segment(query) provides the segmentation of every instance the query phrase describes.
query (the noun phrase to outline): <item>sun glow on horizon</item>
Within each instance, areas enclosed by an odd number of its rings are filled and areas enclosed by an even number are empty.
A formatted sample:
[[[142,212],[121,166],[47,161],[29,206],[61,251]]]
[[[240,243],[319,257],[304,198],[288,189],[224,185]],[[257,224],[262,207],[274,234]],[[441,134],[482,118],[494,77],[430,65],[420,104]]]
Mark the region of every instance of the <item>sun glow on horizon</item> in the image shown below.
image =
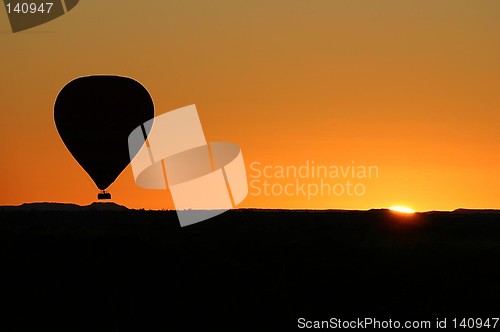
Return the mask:
[[[393,206],[389,208],[391,211],[408,214],[414,214],[415,212],[416,211],[408,207],[402,206]]]

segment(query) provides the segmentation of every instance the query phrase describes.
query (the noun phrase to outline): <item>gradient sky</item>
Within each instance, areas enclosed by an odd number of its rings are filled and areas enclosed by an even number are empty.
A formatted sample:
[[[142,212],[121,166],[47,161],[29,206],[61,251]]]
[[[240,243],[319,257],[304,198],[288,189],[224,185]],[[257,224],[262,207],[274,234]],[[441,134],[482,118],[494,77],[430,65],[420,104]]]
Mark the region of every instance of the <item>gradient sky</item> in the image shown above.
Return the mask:
[[[1,48],[0,109],[1,129],[0,205],[39,201],[52,201],[88,204],[95,200],[97,188],[68,152],[58,135],[53,120],[53,103],[60,89],[75,77],[96,74],[112,74],[132,77],[145,85],[153,97],[157,115],[185,105],[196,103],[208,141],[234,141],[241,145],[246,165],[256,161],[266,165],[303,165],[307,160],[324,165],[378,165],[379,177],[366,182],[366,194],[360,197],[277,197],[249,196],[241,206],[246,207],[367,209],[395,205],[407,205],[417,210],[468,208],[500,208],[500,1],[434,0],[363,0],[171,1],[84,0],[69,13],[53,21],[25,32],[12,34],[4,8],[0,8],[0,38]],[[173,208],[168,192],[143,190],[135,185],[131,171],[128,167],[109,189],[117,203],[136,208]]]

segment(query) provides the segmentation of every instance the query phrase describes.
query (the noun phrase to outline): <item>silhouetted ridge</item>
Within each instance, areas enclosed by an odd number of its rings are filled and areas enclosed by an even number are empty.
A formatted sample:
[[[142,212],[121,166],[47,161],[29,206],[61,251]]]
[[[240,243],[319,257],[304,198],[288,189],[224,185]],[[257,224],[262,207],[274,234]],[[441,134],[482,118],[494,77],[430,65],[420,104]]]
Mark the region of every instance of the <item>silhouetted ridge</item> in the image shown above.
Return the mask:
[[[66,203],[36,202],[38,203],[25,203],[21,205],[17,206],[0,206],[0,211],[67,211],[76,211],[74,212],[83,211],[125,211],[130,210],[126,207],[115,203],[103,203],[95,202],[89,205],[85,206],[81,206],[76,204]]]
[[[470,209],[460,208],[454,210],[453,213],[468,214],[500,214],[500,210],[488,209]]]

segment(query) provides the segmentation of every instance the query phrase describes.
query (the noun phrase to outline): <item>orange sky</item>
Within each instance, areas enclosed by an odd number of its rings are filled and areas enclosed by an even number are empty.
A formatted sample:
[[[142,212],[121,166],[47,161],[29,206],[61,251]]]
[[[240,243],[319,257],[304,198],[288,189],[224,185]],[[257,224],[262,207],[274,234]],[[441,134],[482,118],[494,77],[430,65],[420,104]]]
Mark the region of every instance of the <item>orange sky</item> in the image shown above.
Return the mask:
[[[55,201],[87,204],[95,200],[97,189],[91,180],[69,154],[59,137],[53,122],[53,104],[59,90],[74,77],[96,74],[112,74],[132,77],[144,84],[153,96],[157,115],[188,104],[196,104],[208,141],[232,141],[241,145],[246,164],[259,161],[262,165],[303,165],[307,160],[324,165],[376,165],[379,169],[379,178],[363,181],[367,192],[361,196],[316,197],[310,200],[301,196],[270,197],[249,195],[241,207],[328,208],[364,209],[405,204],[417,210],[472,208],[500,208],[499,192],[500,184],[500,1],[443,1],[272,0],[266,1],[113,1],[85,0],[63,17],[25,32],[11,34],[5,11],[0,7],[0,36],[1,50],[0,107],[1,130],[0,205],[38,201]],[[135,183],[128,167],[109,189],[117,203],[136,208],[173,208],[168,192],[142,190]]]

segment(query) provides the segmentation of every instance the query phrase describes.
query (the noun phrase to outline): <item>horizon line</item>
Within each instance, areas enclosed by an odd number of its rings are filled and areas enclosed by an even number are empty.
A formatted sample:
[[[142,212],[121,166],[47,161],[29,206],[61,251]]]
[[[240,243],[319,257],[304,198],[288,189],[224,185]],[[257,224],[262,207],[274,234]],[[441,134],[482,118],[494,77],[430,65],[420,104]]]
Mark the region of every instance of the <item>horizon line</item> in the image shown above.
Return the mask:
[[[233,208],[226,211],[262,210],[260,211],[289,211],[293,212],[310,211],[324,212],[333,211],[337,211],[366,212],[374,210],[385,210],[392,211],[390,207],[373,207],[365,209],[328,208],[277,208],[255,207],[242,207],[240,208]],[[0,205],[0,208],[13,208],[39,204],[68,205],[72,205],[78,207],[90,207],[93,205],[112,205],[122,207],[129,210],[137,210],[165,212],[174,212],[178,210],[174,209],[158,209],[136,208],[131,208],[115,202],[100,202],[96,201],[86,205],[81,205],[76,203],[62,202],[41,202],[27,202],[16,205]],[[445,212],[454,212],[462,210],[467,211],[500,211],[500,208],[469,208],[459,207],[451,210],[434,210],[416,211],[413,213]],[[223,210],[221,209],[201,209],[198,211]]]

